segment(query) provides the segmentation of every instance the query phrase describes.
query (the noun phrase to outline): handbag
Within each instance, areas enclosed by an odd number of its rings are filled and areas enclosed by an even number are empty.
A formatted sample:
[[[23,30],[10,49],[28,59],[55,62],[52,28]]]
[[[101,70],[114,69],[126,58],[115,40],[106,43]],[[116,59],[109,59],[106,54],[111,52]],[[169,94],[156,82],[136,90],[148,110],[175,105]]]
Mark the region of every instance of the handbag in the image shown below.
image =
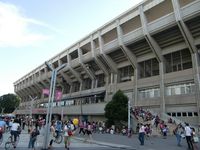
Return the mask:
[[[199,138],[196,136],[193,137],[194,143],[198,143],[199,142]]]
[[[72,133],[72,131],[68,131],[68,135],[70,136],[74,135]]]
[[[183,138],[185,138],[185,134],[183,132],[181,135],[181,138],[185,139]]]

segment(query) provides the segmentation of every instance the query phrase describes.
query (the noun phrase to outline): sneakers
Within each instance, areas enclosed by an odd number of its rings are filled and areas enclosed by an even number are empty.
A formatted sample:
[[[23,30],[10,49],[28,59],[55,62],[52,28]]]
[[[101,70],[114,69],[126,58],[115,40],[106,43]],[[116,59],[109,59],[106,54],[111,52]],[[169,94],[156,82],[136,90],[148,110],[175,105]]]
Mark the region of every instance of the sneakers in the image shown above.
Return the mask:
[[[65,145],[65,149],[68,150],[70,149]]]

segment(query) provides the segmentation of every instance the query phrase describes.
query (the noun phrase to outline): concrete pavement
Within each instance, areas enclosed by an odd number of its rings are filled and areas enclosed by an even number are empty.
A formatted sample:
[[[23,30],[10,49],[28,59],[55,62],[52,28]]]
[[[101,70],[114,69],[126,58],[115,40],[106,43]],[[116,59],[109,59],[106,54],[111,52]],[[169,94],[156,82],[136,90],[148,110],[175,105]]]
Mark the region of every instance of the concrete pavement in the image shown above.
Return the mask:
[[[95,133],[91,136],[93,136],[93,140],[85,142],[84,142],[86,137],[82,135],[77,135],[73,136],[71,143],[71,147],[73,150],[77,150],[81,148],[86,149],[93,149],[97,150],[102,148],[103,149],[109,149],[107,148],[114,149],[129,149],[136,150],[134,149],[141,150],[161,150],[159,149],[166,150],[186,150],[187,148],[187,144],[185,139],[182,139],[182,147],[178,147],[176,144],[176,140],[175,136],[168,136],[166,140],[161,137],[150,137],[145,139],[145,145],[143,146],[140,145],[138,140],[137,135],[133,135],[130,139],[126,136],[119,135],[115,134],[103,134]],[[21,135],[20,136],[20,141],[17,147],[18,147],[17,150],[24,150],[28,149],[29,136],[27,132],[28,131],[23,131]],[[42,148],[43,144],[44,136],[43,138],[44,133],[41,129],[41,133],[38,137],[36,145],[37,149],[38,150]],[[62,142],[63,143],[59,144],[54,143],[53,145],[54,149],[58,149],[63,150],[64,148],[64,143]],[[8,133],[4,135],[4,141],[2,145],[1,144],[0,149],[4,150],[4,145],[9,135]],[[199,148],[200,148],[200,144],[198,143]]]
[[[93,140],[95,141],[89,141],[85,142],[85,137],[81,137],[73,136],[71,139],[71,143],[70,147],[74,149],[82,148],[91,149],[104,148],[108,147],[119,148],[123,147],[130,148],[129,146],[112,143],[103,142],[99,141],[100,142]],[[27,130],[25,132],[24,129],[20,135],[20,139],[18,144],[16,150],[28,150],[29,137],[29,133],[28,135]],[[41,149],[43,147],[44,135],[44,129],[40,130],[40,134],[37,138],[36,147],[37,150]],[[6,142],[7,140],[10,135],[10,133],[5,133],[3,142],[0,146],[0,150],[3,150]],[[64,150],[64,142],[63,142],[60,144],[53,143],[53,149],[57,149]]]

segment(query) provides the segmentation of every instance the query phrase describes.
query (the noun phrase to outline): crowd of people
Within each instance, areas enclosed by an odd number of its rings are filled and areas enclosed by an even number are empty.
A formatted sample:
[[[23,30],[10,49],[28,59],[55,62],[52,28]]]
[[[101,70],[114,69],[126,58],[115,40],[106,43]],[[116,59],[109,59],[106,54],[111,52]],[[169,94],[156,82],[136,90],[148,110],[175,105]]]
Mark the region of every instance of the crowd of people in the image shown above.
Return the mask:
[[[176,125],[175,120],[173,121],[171,117],[168,120],[167,123],[163,121],[163,120],[160,119],[158,115],[152,115],[150,111],[146,111],[140,107],[135,107],[137,108],[132,109],[131,113],[132,112],[135,118],[135,119],[139,121],[139,117],[141,117],[143,121],[143,122],[137,124],[136,131],[138,134],[138,138],[140,142],[141,145],[144,145],[145,136],[149,137],[150,136],[152,132],[152,128],[155,127],[156,129],[160,129],[160,132],[164,139],[166,138],[168,133],[169,133],[169,129],[167,125],[168,122],[168,124],[175,124],[176,127],[173,130],[173,134],[175,135],[178,147],[181,147],[181,140],[185,138],[188,146],[188,150],[199,150],[199,148],[197,144],[199,142],[199,138],[197,132],[196,134],[195,128],[191,127],[188,122],[183,124],[180,123]],[[148,123],[151,122],[151,124]]]
[[[126,126],[122,126],[122,128],[118,128],[113,125],[113,126],[107,128],[104,121],[98,121],[96,122],[92,121],[92,122],[84,120],[78,120],[78,123],[76,123],[72,120],[63,121],[59,120],[55,120],[51,121],[49,142],[48,148],[51,149],[56,138],[61,134],[62,134],[64,140],[65,150],[69,150],[70,146],[71,137],[74,135],[82,136],[85,138],[85,142],[87,141],[89,142],[93,140],[92,134],[95,133],[104,134],[102,133],[117,134],[121,134],[127,137],[128,133],[128,129]],[[16,141],[17,136],[20,134],[21,130],[24,130],[28,128],[28,132],[30,135],[30,139],[28,144],[28,148],[34,150],[35,148],[35,143],[39,134],[40,136],[40,130],[45,128],[45,119],[41,118],[34,120],[29,118],[11,119],[6,118],[6,119],[0,121],[0,139],[5,131],[9,131],[13,137],[13,140]],[[132,110],[133,115],[134,114],[135,118],[139,120],[139,117],[143,119],[143,122],[138,123],[136,129],[136,133],[138,133],[138,138],[141,145],[144,145],[145,137],[151,137],[153,127],[159,130],[164,139],[166,139],[169,132],[169,127],[168,129],[167,123],[175,123],[169,118],[168,122],[166,123],[157,116],[159,115],[152,115],[150,111],[146,111],[141,108],[137,108]],[[194,128],[190,127],[188,123],[183,124],[179,124],[174,128],[173,132],[176,138],[177,146],[181,146],[182,139],[186,139],[187,144],[189,150],[198,150],[197,144],[199,141],[197,134]],[[16,145],[13,147],[16,148]]]

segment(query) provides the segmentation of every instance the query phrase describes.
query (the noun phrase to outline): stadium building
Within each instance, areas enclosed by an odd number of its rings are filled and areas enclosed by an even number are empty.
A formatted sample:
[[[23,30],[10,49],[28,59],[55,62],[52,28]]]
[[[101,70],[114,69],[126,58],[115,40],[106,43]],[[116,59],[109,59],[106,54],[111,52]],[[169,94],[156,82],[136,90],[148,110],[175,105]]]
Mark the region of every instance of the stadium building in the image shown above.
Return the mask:
[[[200,123],[200,74],[199,70],[200,60],[200,0],[146,0],[135,6],[89,34],[77,42],[47,61],[54,69],[64,64],[68,65],[58,73],[56,83],[56,88],[63,91],[61,100],[54,101],[53,106],[53,113],[54,117],[77,117],[82,116],[90,120],[104,120],[104,109],[107,102],[111,100],[114,93],[120,89],[129,97],[132,107],[136,106],[140,106],[158,113],[165,113],[173,117],[195,124]],[[51,79],[51,72],[44,63],[14,82],[14,87],[16,94],[20,96],[22,100],[20,106],[16,112],[19,115],[36,114],[45,115],[48,104],[48,97],[42,91],[50,87]],[[31,100],[30,96],[38,98],[35,101]]]

